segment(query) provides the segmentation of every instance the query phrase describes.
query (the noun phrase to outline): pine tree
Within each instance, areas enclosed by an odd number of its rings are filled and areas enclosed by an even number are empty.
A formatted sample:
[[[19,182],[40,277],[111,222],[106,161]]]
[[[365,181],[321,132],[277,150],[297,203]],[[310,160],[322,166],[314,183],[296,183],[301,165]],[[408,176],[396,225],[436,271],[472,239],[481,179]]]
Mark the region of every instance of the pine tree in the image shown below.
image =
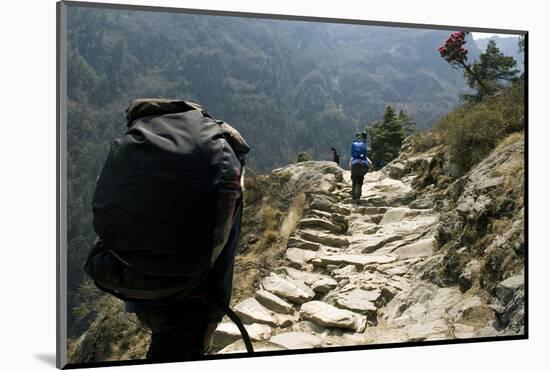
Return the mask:
[[[468,49],[463,47],[466,42],[465,38],[468,32],[454,32],[438,50],[441,56],[454,68],[463,69],[466,80],[468,86],[477,92],[474,94],[466,94],[462,95],[462,99],[472,103],[479,102],[488,96],[493,96],[501,90],[506,82],[516,80],[518,71],[515,67],[517,63],[513,57],[504,55],[496,45],[495,40],[490,40],[484,53],[480,54],[479,61],[475,61],[471,64],[467,63],[468,57]]]
[[[371,159],[375,168],[378,169],[384,166],[399,155],[400,148],[405,135],[401,121],[396,115],[394,109],[390,106],[388,106],[385,111],[382,120],[374,123],[368,131],[371,137]]]
[[[479,102],[486,96],[494,95],[504,87],[504,83],[515,79],[518,71],[515,67],[517,63],[513,57],[504,55],[496,45],[495,40],[490,40],[484,53],[480,54],[479,61],[475,61],[471,67],[472,71],[478,78],[474,78],[471,74],[465,73],[468,86],[478,91],[474,94],[464,94],[463,99],[470,102]],[[485,89],[481,89],[478,80],[484,81]]]
[[[400,110],[399,114],[397,119],[400,121],[401,126],[402,126],[405,137],[412,135],[416,130],[416,123],[402,110]]]

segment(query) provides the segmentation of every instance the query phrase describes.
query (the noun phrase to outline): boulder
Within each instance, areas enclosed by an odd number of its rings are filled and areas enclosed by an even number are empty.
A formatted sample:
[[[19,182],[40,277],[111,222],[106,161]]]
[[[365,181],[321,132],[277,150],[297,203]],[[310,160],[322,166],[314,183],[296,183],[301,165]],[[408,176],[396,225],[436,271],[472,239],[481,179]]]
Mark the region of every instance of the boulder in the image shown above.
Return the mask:
[[[464,268],[461,274],[458,279],[459,287],[462,292],[464,292],[471,288],[475,281],[479,279],[480,272],[482,267],[479,261],[474,259],[469,262]]]
[[[384,169],[389,176],[390,177],[394,179],[400,179],[405,174],[405,170],[406,166],[404,163],[400,162],[393,162],[389,164],[384,168]]]
[[[315,295],[314,291],[308,287],[301,281],[285,278],[272,273],[272,274],[264,279],[262,283],[263,288],[278,296],[288,300],[289,301],[300,304],[312,299]]]
[[[317,348],[320,347],[322,342],[320,337],[312,334],[300,332],[290,332],[274,335],[269,342],[287,349]]]
[[[475,202],[474,198],[472,196],[468,196],[464,197],[461,196],[458,200],[456,210],[459,214],[463,216],[467,216],[473,211]]]
[[[285,314],[289,314],[293,312],[293,308],[291,304],[285,301],[271,292],[264,290],[258,290],[255,295],[256,300],[264,306],[270,310],[279,313]]]
[[[350,329],[361,333],[365,328],[366,324],[366,318],[351,311],[337,308],[327,303],[320,301],[310,301],[302,305],[300,309],[300,315],[303,319],[311,321],[321,326],[330,327]]]
[[[290,189],[294,189],[298,192],[315,191],[323,191],[328,192],[333,191],[337,183],[343,179],[342,169],[335,163],[331,161],[307,161],[286,166],[272,171],[272,175],[280,177],[285,179],[285,185]]]
[[[255,323],[266,324],[272,326],[277,326],[278,324],[276,320],[268,310],[263,306],[254,298],[248,298],[237,305],[234,310],[239,316],[244,323],[251,324]]]
[[[524,284],[524,274],[513,276],[499,283],[496,288],[496,295],[499,300],[503,302],[503,304],[507,304],[515,295],[517,290],[523,290]]]

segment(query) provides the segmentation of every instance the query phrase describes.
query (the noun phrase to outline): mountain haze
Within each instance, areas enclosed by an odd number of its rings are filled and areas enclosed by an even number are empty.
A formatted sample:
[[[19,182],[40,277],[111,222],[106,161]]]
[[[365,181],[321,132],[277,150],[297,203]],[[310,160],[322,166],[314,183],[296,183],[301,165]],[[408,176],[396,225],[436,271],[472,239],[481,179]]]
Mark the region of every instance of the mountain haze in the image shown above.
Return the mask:
[[[386,105],[391,104],[406,110],[421,127],[429,127],[441,116],[457,105],[459,94],[465,91],[462,73],[450,69],[437,52],[437,47],[448,36],[448,31],[436,31],[321,23],[132,11],[71,8],[69,14],[69,100],[77,104],[75,108],[104,112],[97,125],[110,126],[104,141],[109,142],[112,129],[121,134],[123,112],[129,101],[137,97],[168,97],[199,101],[216,117],[226,120],[241,130],[254,149],[250,156],[249,165],[254,169],[264,172],[294,160],[299,151],[307,151],[315,157],[328,157],[328,148],[334,145],[343,152],[356,130],[364,127],[380,117]],[[471,44],[473,55],[479,53]]]

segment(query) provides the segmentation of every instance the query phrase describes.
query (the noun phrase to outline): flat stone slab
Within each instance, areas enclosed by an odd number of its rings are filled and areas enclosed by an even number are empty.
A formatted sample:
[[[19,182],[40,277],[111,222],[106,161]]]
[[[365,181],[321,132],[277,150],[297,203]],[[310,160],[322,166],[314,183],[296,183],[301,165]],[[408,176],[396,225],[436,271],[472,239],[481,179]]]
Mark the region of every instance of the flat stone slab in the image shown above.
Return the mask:
[[[349,276],[349,275],[357,273],[357,266],[352,264],[336,269],[334,269],[331,273],[335,276],[340,275]]]
[[[320,246],[320,244],[302,239],[297,237],[291,237],[288,239],[287,246],[289,248],[297,248],[315,251],[319,250]]]
[[[335,280],[331,278],[327,277],[323,277],[312,284],[311,287],[314,291],[324,294],[329,292],[338,287],[338,282]]]
[[[318,218],[305,218],[299,221],[298,226],[302,228],[312,228],[326,230],[336,233],[341,233],[342,231],[341,227],[338,226],[327,220]]]
[[[246,348],[243,339],[238,340],[217,352],[218,354],[237,353],[246,353]],[[257,352],[275,351],[280,350],[284,350],[285,348],[277,345],[273,343],[265,343],[260,344],[260,343],[254,345],[254,351]]]
[[[309,250],[297,248],[288,248],[285,253],[285,257],[290,261],[299,266],[302,266],[306,264],[317,256],[316,252]]]
[[[327,220],[331,220],[332,218],[332,214],[328,212],[322,211],[315,209],[310,209],[308,212],[308,216],[314,216],[318,218],[322,218]]]
[[[390,275],[395,276],[401,276],[409,272],[409,268],[407,266],[403,265],[399,266],[394,266],[384,270],[384,272]]]
[[[336,298],[336,306],[347,309],[364,314],[370,317],[376,314],[377,309],[375,302],[380,299],[381,293],[378,289],[368,291],[361,289],[354,289],[344,293],[339,294]]]
[[[428,257],[433,255],[433,248],[434,238],[429,238],[427,239],[422,239],[407,245],[398,248],[392,251],[392,253],[398,255],[400,259],[406,259],[422,257]]]
[[[317,281],[324,277],[323,276],[323,275],[315,273],[302,271],[289,267],[284,267],[283,271],[292,279],[302,281],[306,284],[311,286],[313,284]]]
[[[315,209],[326,212],[331,213],[338,213],[344,215],[349,215],[352,211],[348,208],[342,207],[338,205],[327,197],[319,197],[315,196],[310,203],[310,209]]]
[[[288,332],[275,335],[270,339],[270,343],[289,349],[316,348],[320,347],[322,342],[320,337],[312,334],[301,332]]]
[[[379,225],[384,225],[401,221],[407,214],[410,210],[409,208],[389,208],[384,214],[380,222],[379,221]]]
[[[392,242],[399,240],[403,238],[403,236],[398,234],[389,235],[385,234],[379,235],[372,235],[365,240],[362,244],[362,253],[371,253],[381,248],[385,245]]]
[[[248,298],[237,305],[234,310],[239,316],[244,323],[251,324],[255,323],[266,324],[272,326],[277,326],[278,324],[276,320],[271,313],[254,298]]]
[[[264,279],[262,283],[263,288],[280,297],[292,302],[300,304],[310,300],[315,296],[315,292],[307,286],[301,281],[291,279],[282,277],[273,273]]]
[[[241,339],[241,334],[237,326],[232,322],[226,322],[218,325],[218,326],[214,334],[214,341],[217,346],[224,347],[240,339]],[[250,325],[244,325],[252,341],[264,341],[268,339],[271,335],[272,331],[270,326],[262,324],[255,323]]]
[[[318,265],[325,266],[331,264],[350,264],[355,265],[359,267],[363,267],[368,265],[377,264],[382,264],[391,263],[397,260],[397,257],[392,255],[373,255],[351,254],[336,254],[334,255],[330,255],[320,256],[312,260],[311,262]]]
[[[300,230],[299,235],[302,239],[317,243],[328,246],[337,247],[346,247],[350,244],[346,237],[329,234],[318,230],[307,229],[305,230]]]
[[[345,309],[340,309],[321,301],[310,301],[302,305],[300,309],[300,316],[304,319],[309,320],[319,325],[327,327],[332,327],[349,329],[361,332],[365,329],[366,323],[366,317]]]
[[[258,290],[255,295],[256,300],[264,306],[272,311],[283,314],[289,314],[294,311],[292,305],[274,294],[266,290]]]

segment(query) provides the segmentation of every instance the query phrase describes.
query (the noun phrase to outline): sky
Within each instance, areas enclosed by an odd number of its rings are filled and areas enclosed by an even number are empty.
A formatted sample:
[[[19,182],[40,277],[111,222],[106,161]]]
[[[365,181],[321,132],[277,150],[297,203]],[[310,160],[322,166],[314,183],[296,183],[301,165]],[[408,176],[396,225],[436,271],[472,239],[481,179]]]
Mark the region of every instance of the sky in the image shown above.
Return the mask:
[[[478,32],[472,32],[472,35],[474,39],[488,38],[493,36],[506,37],[516,37],[519,35],[501,34],[492,33]]]

